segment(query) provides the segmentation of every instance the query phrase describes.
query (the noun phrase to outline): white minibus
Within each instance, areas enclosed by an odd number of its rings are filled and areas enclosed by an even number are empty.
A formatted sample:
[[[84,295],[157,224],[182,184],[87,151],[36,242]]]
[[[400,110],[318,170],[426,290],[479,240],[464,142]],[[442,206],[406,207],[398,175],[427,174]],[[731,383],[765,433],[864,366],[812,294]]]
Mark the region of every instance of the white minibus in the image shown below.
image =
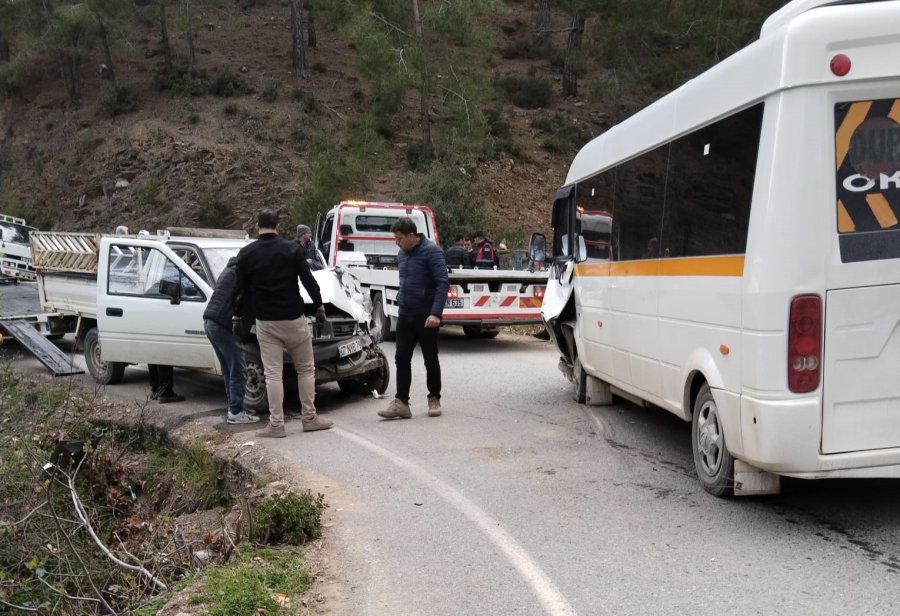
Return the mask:
[[[614,394],[641,404],[660,407],[692,423],[691,438],[696,471],[705,490],[716,495],[778,492],[780,478],[900,477],[900,63],[900,0],[860,1],[794,0],[768,18],[758,40],[586,144],[574,159],[552,208],[552,243],[539,234],[532,238],[531,257],[540,261],[546,249],[552,267],[541,313],[580,403],[610,404]]]

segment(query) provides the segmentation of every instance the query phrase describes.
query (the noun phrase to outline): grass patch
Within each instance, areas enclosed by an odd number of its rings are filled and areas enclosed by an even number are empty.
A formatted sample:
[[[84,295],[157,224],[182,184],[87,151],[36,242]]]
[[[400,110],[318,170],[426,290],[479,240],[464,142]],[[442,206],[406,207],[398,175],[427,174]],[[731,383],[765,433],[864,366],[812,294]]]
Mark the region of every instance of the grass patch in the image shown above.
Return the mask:
[[[253,616],[263,613],[269,616],[294,613],[290,605],[311,585],[311,576],[302,566],[302,552],[296,548],[280,549],[267,548],[259,549],[247,544],[242,544],[228,567],[203,572],[200,591],[191,598],[191,605],[203,605],[207,608],[205,612],[211,616]]]

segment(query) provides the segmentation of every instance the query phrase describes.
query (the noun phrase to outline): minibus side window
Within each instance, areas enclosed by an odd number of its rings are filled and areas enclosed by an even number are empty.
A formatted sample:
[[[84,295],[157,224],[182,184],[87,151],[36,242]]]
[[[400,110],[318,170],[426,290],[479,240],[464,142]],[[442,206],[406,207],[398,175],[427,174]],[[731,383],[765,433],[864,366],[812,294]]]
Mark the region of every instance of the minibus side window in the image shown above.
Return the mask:
[[[584,238],[587,261],[613,261],[612,232],[616,169],[599,174],[579,183],[576,190],[577,200],[575,221],[577,234]]]
[[[612,241],[614,249],[614,260],[637,260],[658,258],[660,229],[665,193],[668,146],[664,145],[627,162],[617,167],[615,179],[614,201],[612,212]]]
[[[763,105],[759,104],[686,135],[671,143],[671,162],[666,193],[666,208],[661,239],[661,257],[676,257],[739,254],[745,253],[753,188],[762,122]]]

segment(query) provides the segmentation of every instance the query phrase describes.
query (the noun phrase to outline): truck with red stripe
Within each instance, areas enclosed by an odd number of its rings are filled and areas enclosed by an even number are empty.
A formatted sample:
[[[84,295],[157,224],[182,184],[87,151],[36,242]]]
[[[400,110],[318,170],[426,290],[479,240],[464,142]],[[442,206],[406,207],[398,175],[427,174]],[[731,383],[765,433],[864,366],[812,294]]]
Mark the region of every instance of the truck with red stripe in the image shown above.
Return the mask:
[[[358,201],[342,201],[317,219],[314,240],[329,266],[342,267],[357,277],[372,301],[373,326],[380,332],[380,339],[392,340],[398,315],[397,296],[399,289],[398,253],[391,227],[399,218],[410,217],[416,224],[419,232],[437,245],[441,245],[434,211],[425,205]],[[464,267],[449,269],[450,285],[443,315],[443,325],[461,325],[467,337],[492,338],[498,334],[500,326],[519,324],[541,324],[541,308],[548,272],[531,269],[477,269]]]

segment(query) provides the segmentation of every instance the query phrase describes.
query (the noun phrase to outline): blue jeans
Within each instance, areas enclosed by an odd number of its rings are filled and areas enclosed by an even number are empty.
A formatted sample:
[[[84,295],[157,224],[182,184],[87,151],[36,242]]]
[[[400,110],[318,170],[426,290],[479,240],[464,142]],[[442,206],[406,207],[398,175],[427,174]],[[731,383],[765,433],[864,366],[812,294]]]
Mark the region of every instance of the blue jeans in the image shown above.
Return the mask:
[[[207,335],[219,360],[222,369],[228,403],[228,412],[233,414],[240,413],[243,409],[246,381],[246,368],[242,344],[229,328],[224,327],[216,322],[209,319],[204,319],[204,328]]]

